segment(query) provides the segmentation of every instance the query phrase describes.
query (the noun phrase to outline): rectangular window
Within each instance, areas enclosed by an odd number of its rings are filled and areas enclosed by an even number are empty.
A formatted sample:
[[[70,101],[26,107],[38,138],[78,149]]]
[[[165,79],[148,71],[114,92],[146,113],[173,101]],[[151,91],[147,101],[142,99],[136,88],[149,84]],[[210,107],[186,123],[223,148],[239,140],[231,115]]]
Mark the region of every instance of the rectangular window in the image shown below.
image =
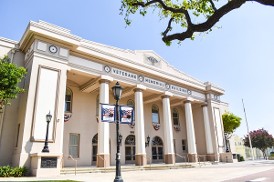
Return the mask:
[[[159,122],[159,120],[158,113],[152,113],[152,122],[156,124],[160,123]]]
[[[79,152],[80,138],[80,134],[74,134],[70,133],[69,138],[69,155],[70,155],[74,158],[79,158]]]
[[[182,150],[185,151],[187,150],[186,145],[186,140],[182,140]]]

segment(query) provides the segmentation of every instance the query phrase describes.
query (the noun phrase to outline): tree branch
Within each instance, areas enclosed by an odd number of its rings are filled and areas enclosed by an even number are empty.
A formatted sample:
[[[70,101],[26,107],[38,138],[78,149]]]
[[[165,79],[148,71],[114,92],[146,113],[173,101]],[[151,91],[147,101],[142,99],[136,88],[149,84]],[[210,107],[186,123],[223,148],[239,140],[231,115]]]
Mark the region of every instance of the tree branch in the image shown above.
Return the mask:
[[[214,3],[214,0],[208,0],[208,1],[211,5],[211,6],[214,11],[212,15],[204,22],[199,24],[193,24],[190,16],[188,10],[183,7],[171,7],[166,5],[163,0],[151,0],[149,1],[143,2],[145,1],[140,2],[136,2],[130,3],[131,6],[144,7],[142,8],[148,7],[154,4],[161,6],[159,8],[172,13],[184,14],[187,25],[186,30],[183,30],[185,31],[179,33],[175,33],[168,35],[172,27],[171,25],[175,17],[171,17],[165,30],[162,34],[162,40],[167,43],[168,42],[172,42],[170,41],[177,40],[182,41],[188,38],[191,38],[195,32],[204,32],[209,30],[225,15],[233,10],[238,8],[242,6],[245,2],[256,2],[263,5],[274,6],[274,0],[230,0],[224,5],[218,9],[216,7]]]
[[[166,36],[169,31],[170,31],[172,27],[171,28],[171,24],[174,19],[175,18],[170,18],[169,23],[168,21],[168,25],[164,32],[162,33],[164,37],[165,36]]]
[[[213,1],[211,0],[209,0],[210,3],[214,11],[218,10],[217,9]]]
[[[176,39],[180,41],[182,41],[193,36],[194,32],[203,32],[208,30],[214,26],[220,19],[222,17],[226,14],[233,10],[238,8],[248,0],[232,0],[214,12],[214,14],[207,19],[204,23],[198,24],[188,24],[187,30],[185,32],[172,34],[170,35],[163,36],[162,40],[165,42],[168,42]]]

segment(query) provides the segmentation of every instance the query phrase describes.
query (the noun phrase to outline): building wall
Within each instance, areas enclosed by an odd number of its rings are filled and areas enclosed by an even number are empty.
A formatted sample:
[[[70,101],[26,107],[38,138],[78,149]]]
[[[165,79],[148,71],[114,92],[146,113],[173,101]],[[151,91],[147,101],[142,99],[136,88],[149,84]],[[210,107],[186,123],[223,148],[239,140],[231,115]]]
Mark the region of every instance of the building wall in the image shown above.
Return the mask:
[[[8,144],[11,151],[6,152],[7,160],[0,156],[0,162],[4,161],[10,163],[12,157],[13,165],[17,165],[31,167],[32,156],[39,154],[43,148],[45,139],[46,121],[45,116],[50,111],[53,117],[49,125],[49,153],[58,157],[63,156],[63,166],[74,166],[74,161],[69,156],[69,133],[75,133],[80,134],[80,144],[78,164],[82,166],[92,166],[92,139],[98,132],[98,127],[96,111],[96,100],[100,90],[100,80],[108,79],[110,88],[117,80],[124,86],[126,95],[120,100],[119,105],[126,105],[129,98],[134,100],[134,92],[136,88],[143,89],[144,109],[145,138],[150,135],[151,140],[149,146],[145,148],[148,161],[150,164],[152,156],[152,141],[157,135],[163,142],[163,149],[169,151],[168,155],[173,163],[173,148],[167,145],[165,141],[175,141],[176,157],[178,161],[183,161],[187,153],[187,142],[192,140],[186,136],[188,131],[192,134],[192,121],[191,117],[186,118],[187,114],[192,113],[196,143],[190,141],[191,156],[195,162],[196,146],[198,155],[207,155],[205,137],[206,133],[212,137],[214,150],[213,155],[217,155],[223,152],[224,146],[218,147],[218,141],[223,141],[223,127],[221,117],[228,105],[220,101],[220,95],[224,95],[224,90],[209,83],[204,83],[175,69],[153,51],[136,51],[124,50],[92,42],[71,34],[69,30],[44,22],[31,22],[18,45],[18,60],[29,70],[22,84],[26,91],[17,102],[17,104],[13,104],[11,109],[4,113],[10,118],[4,118],[5,122],[1,122],[2,132],[5,127],[5,133],[0,133],[0,150],[3,150],[4,144]],[[174,107],[179,111],[180,130],[176,131],[172,123],[171,127],[173,134],[170,138],[165,136],[163,110],[167,111],[170,108],[163,108],[162,96],[172,101],[171,112]],[[116,125],[110,122],[109,131],[110,155],[110,164],[115,165],[116,143]],[[64,116],[65,94],[66,88],[70,88],[73,93],[72,117],[64,124]],[[120,131],[123,137],[120,156],[125,156],[125,140],[128,135],[136,135],[135,128],[128,125],[120,125]],[[153,103],[159,107],[160,128],[156,131],[152,124],[152,107]],[[205,132],[202,104],[208,104],[210,132]],[[109,94],[105,99],[109,98],[110,105],[116,103],[109,88]],[[187,99],[187,107],[191,103],[192,110],[185,111],[185,103]],[[186,151],[182,150],[182,140],[186,140]],[[128,78],[124,73],[134,74],[136,78]],[[2,48],[0,55],[8,51],[7,48]],[[105,146],[107,140],[101,140],[101,146]],[[220,117],[216,118],[215,108],[217,109]],[[120,71],[124,74],[114,73],[115,69]],[[188,124],[190,131],[186,130],[186,119]],[[122,157],[120,162],[124,163],[126,158]],[[99,154],[107,158],[108,154]],[[12,149],[16,142],[18,146]],[[4,40],[10,44],[14,42]],[[219,131],[215,132],[218,125]],[[143,148],[139,152],[144,153]],[[15,58],[13,54],[9,56]],[[106,89],[103,93],[108,93]],[[165,117],[168,121],[170,117]]]

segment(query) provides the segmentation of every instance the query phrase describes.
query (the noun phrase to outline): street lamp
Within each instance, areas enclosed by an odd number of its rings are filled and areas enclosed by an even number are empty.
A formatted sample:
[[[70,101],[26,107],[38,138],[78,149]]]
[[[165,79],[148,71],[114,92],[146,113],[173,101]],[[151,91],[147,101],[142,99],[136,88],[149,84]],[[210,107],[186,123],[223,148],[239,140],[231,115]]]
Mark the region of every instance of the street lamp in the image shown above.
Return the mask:
[[[116,119],[115,117],[116,123],[116,139],[117,145],[116,162],[116,175],[114,181],[115,182],[123,182],[123,180],[121,174],[121,163],[120,161],[121,157],[120,150],[121,136],[119,132],[119,116],[118,105],[118,101],[120,100],[123,88],[122,88],[118,82],[117,82],[115,86],[112,87],[113,95],[114,93],[114,98],[116,101],[116,106],[115,104],[116,112]]]
[[[226,138],[228,138],[228,134],[225,133],[225,137],[226,151],[227,153],[230,152],[229,147],[229,140]]]
[[[150,142],[150,136],[148,134],[147,139],[147,141],[145,143],[145,147],[148,147]]]
[[[46,132],[46,137],[44,147],[42,151],[43,152],[47,152],[48,153],[49,152],[48,143],[48,136],[49,124],[52,118],[52,115],[50,114],[50,110],[49,112],[46,116],[47,127]]]

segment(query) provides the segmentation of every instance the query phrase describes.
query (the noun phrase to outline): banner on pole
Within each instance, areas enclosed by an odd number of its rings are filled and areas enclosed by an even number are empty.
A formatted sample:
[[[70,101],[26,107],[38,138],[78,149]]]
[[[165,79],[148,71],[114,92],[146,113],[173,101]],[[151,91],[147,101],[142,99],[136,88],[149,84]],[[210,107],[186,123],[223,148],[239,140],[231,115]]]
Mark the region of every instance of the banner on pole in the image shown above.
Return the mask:
[[[134,111],[133,107],[127,106],[120,106],[120,123],[123,124],[131,124],[133,122],[134,116]]]
[[[115,122],[116,113],[115,110],[115,105],[101,104],[101,121],[104,122]]]

